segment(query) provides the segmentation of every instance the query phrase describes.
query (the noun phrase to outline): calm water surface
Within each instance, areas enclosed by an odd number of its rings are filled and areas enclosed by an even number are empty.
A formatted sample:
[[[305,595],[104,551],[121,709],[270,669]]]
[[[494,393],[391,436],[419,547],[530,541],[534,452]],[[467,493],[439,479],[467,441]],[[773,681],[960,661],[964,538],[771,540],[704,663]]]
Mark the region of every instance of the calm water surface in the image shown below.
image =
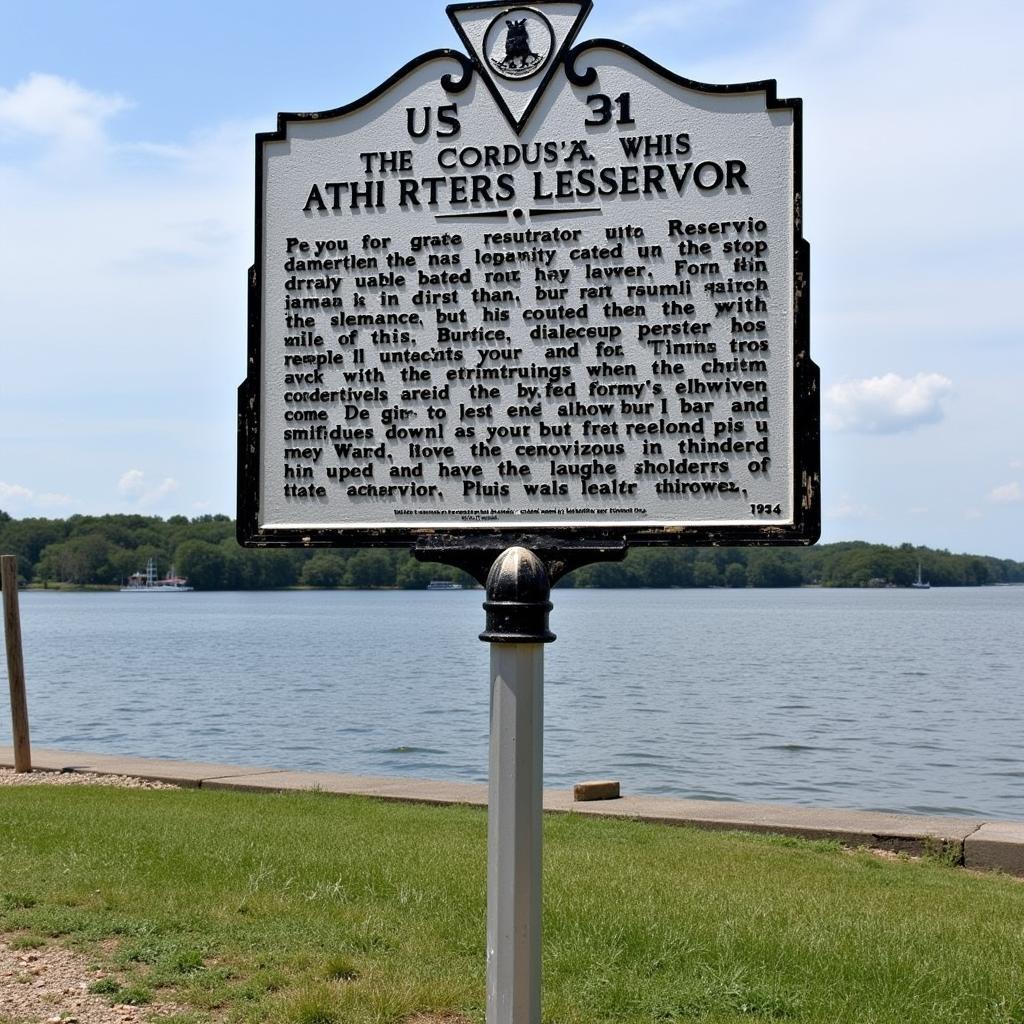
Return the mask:
[[[556,591],[552,625],[560,640],[546,649],[545,783],[555,787],[594,777],[617,777],[629,793],[1024,818],[1024,587],[926,591],[786,590]],[[322,592],[153,595],[26,593],[21,601],[33,742],[39,746],[292,768],[484,781],[487,769],[488,649],[475,638],[483,626],[482,591],[455,592]]]

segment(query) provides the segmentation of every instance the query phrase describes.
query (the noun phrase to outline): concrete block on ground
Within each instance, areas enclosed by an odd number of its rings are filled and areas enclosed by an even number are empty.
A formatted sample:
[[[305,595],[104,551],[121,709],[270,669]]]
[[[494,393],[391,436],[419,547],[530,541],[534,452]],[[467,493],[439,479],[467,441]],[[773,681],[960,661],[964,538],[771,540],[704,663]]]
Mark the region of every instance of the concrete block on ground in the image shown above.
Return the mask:
[[[620,783],[616,780],[592,780],[578,783],[574,786],[573,793],[574,801],[600,801],[620,798]]]
[[[981,870],[1000,870],[1019,877],[1024,877],[1024,822],[986,822],[966,838],[964,844],[964,867]]]

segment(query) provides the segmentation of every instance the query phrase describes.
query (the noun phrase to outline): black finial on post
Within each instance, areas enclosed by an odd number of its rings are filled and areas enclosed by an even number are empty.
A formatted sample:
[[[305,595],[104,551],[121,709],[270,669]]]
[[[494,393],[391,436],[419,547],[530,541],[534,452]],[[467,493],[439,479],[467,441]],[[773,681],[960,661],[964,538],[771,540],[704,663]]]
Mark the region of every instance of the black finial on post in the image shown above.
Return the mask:
[[[544,563],[535,553],[524,547],[514,546],[503,551],[494,562],[487,577],[487,599],[483,605],[486,612],[486,627],[479,639],[489,643],[520,644],[550,643],[557,639],[548,627],[548,617],[553,606],[550,600],[550,579]]]

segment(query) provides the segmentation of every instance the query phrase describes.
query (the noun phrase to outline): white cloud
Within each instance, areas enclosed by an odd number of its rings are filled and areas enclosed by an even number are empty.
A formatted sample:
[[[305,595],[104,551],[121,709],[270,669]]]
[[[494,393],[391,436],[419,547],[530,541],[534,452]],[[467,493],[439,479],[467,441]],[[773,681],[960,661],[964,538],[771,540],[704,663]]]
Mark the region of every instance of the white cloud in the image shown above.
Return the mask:
[[[94,145],[104,140],[106,120],[133,105],[120,95],[106,95],[88,90],[71,81],[52,74],[36,73],[9,89],[0,89],[0,132],[4,135],[32,135],[46,138],[61,146]]]
[[[31,499],[33,492],[29,489],[23,486],[15,484],[10,484],[0,481],[0,499],[8,500]]]
[[[1014,481],[993,488],[989,495],[989,500],[997,504],[1015,504],[1024,501],[1024,491],[1019,482]]]
[[[1,144],[17,130],[19,143],[29,140],[22,86],[0,93],[5,105],[0,120],[0,221],[3,237],[17,243],[0,247],[0,275],[17,301],[0,303],[0,338],[47,337],[47,386],[38,395],[25,383],[0,400],[0,434],[16,434],[30,417],[64,423],[69,414],[66,453],[37,460],[27,443],[4,455],[5,478],[45,490],[74,489],[76,508],[172,513],[178,500],[210,496],[217,511],[232,501],[224,468],[232,458],[230,407],[234,391],[245,372],[246,271],[252,261],[253,133],[273,126],[273,117],[198,127],[185,138],[113,140],[107,118],[120,102],[84,104],[80,131],[69,113],[64,135],[37,139],[38,146]],[[6,346],[0,388],[36,379],[38,349],[28,343]],[[58,278],[39,270],[57,265],[69,269]],[[93,138],[91,145],[63,145],[70,137]],[[74,330],[63,322],[73,309]]]
[[[831,520],[867,520],[876,519],[877,515],[868,506],[854,502],[849,496],[844,494],[837,503],[826,508],[824,512],[825,518]]]
[[[156,484],[150,483],[143,471],[136,469],[130,469],[121,476],[117,485],[117,489],[120,494],[140,506],[147,506],[155,504],[178,489],[178,483],[175,479],[168,477]]]
[[[0,501],[9,501],[21,505],[32,505],[46,508],[70,505],[73,500],[69,495],[49,492],[37,493],[30,488],[17,484],[10,484],[0,480]]]
[[[127,144],[80,152],[75,159],[54,158],[49,151],[28,165],[7,151],[0,154],[0,219],[5,237],[19,240],[17,245],[0,246],[0,277],[8,282],[19,301],[0,304],[0,337],[32,336],[40,330],[40,315],[46,316],[53,372],[47,383],[54,399],[129,391],[141,381],[161,380],[163,395],[175,395],[181,405],[189,404],[198,388],[232,390],[244,373],[244,346],[223,344],[245,321],[245,273],[252,260],[252,139],[258,125],[230,124],[192,136],[184,146],[160,155]],[[54,278],[29,268],[52,267],[57,252],[61,265],[75,270],[60,277],[60,306],[75,310],[75,331],[54,327]],[[4,353],[12,380],[32,372],[33,349],[26,344]],[[117,418],[139,423],[162,399],[158,394],[156,403],[113,403]]]
[[[833,385],[825,393],[825,424],[834,431],[882,434],[889,434],[912,430],[923,425],[939,422],[943,417],[942,401],[951,393],[953,386],[949,378],[937,373],[920,373],[909,379],[890,372],[882,376],[848,381]]]
[[[117,486],[118,490],[122,495],[131,496],[136,496],[142,492],[144,485],[143,483],[145,474],[140,470],[131,469],[125,472],[120,479]]]

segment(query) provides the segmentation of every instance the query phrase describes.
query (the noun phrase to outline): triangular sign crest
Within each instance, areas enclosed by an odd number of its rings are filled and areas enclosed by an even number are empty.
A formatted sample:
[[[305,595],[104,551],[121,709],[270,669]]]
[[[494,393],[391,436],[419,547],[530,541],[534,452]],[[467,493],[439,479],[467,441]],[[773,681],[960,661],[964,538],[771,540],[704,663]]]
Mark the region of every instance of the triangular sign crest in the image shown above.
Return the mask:
[[[543,0],[521,5],[500,0],[483,0],[479,2],[452,4],[445,9],[468,53],[503,114],[517,134],[521,132],[568,48],[576,37],[592,7],[592,0]]]

